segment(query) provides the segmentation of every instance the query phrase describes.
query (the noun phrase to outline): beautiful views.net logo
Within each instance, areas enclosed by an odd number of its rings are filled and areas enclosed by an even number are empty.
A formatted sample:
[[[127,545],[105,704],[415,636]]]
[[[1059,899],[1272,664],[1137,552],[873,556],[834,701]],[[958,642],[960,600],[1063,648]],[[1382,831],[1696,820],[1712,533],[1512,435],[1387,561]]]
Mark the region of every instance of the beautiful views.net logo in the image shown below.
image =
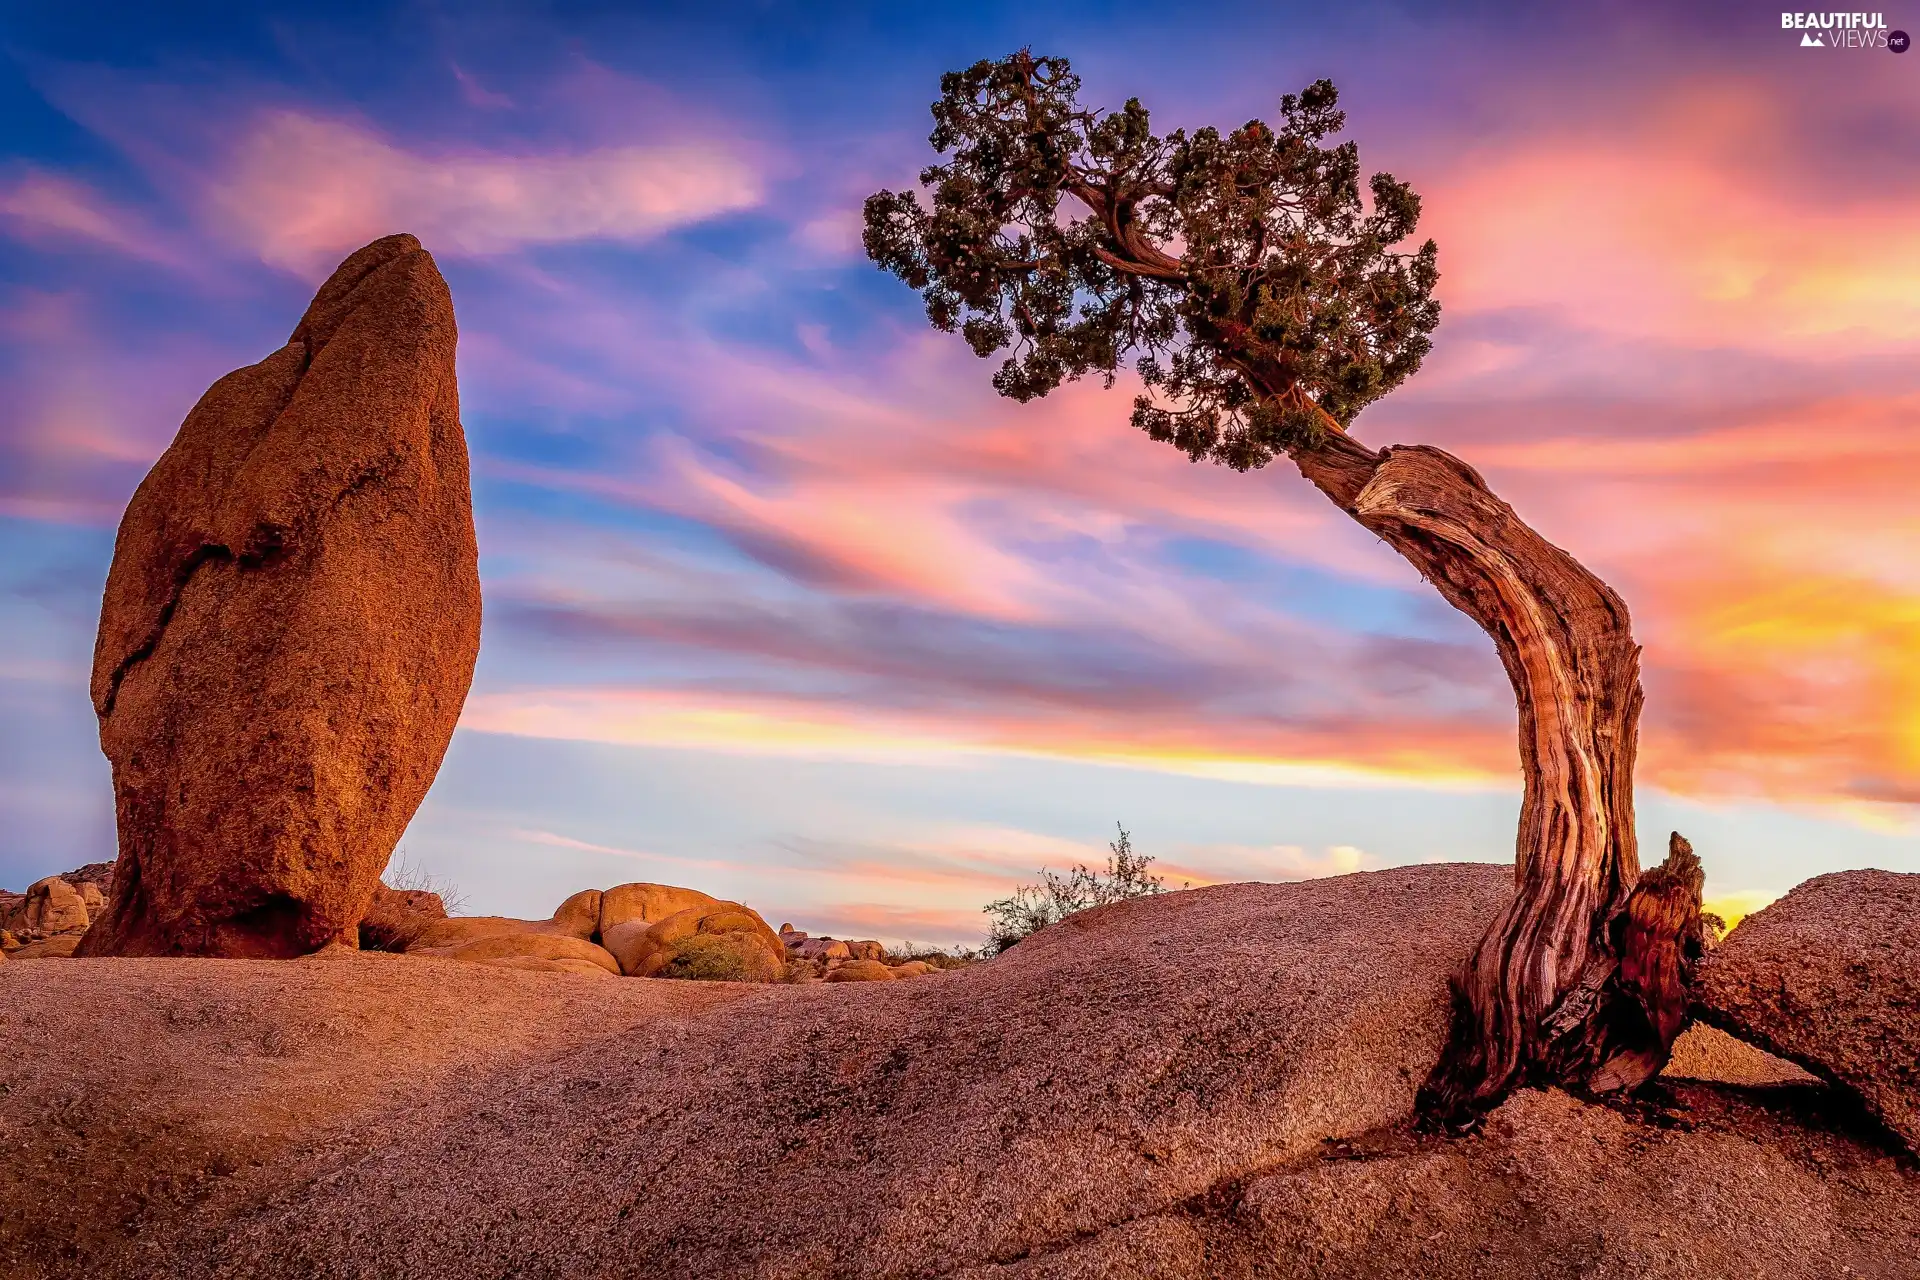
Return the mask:
[[[1800,46],[1810,48],[1833,48],[1886,49],[1898,53],[1906,52],[1910,42],[1906,32],[1888,30],[1884,15],[1877,13],[1806,13],[1782,12],[1782,29],[1802,31]]]

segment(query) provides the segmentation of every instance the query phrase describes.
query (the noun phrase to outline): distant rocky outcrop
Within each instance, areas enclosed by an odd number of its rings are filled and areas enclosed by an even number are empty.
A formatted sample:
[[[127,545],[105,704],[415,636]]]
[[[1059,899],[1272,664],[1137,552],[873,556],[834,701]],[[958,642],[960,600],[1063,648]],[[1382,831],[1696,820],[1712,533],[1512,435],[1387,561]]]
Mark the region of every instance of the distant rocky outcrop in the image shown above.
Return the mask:
[[[53,958],[71,956],[80,939],[105,905],[98,885],[83,879],[76,885],[64,876],[53,876],[32,883],[24,894],[6,894],[0,905],[0,953],[19,959]]]
[[[921,960],[895,962],[881,942],[873,940],[840,940],[829,936],[813,937],[784,923],[778,933],[788,959],[788,980],[802,982],[826,980],[839,982],[887,980],[920,976],[936,971],[936,966]],[[961,963],[957,959],[945,958],[951,963]]]
[[[620,965],[605,948],[597,944],[599,914],[603,895],[601,890],[585,890],[566,898],[549,919],[539,920],[498,917],[451,916],[425,921],[414,931],[405,951],[413,955],[537,971],[585,974],[588,967],[610,976],[621,976]]]
[[[43,937],[26,943],[11,952],[11,958],[17,960],[67,958],[74,955],[83,935],[75,931]]]
[[[825,975],[826,982],[863,982],[895,980],[896,975],[892,969],[876,959],[856,958],[834,968]]]
[[[455,319],[449,293],[432,259],[411,235],[378,240],[350,256],[319,291],[285,348],[213,385],[134,495],[120,526],[102,608],[91,686],[104,751],[113,766],[120,854],[110,903],[83,943],[82,954],[288,958],[354,938],[390,853],[437,771],[470,684],[479,638],[481,606],[464,437],[455,378]]]
[[[1851,1091],[1916,1153],[1920,1155],[1920,875],[1860,869],[1821,876],[1805,882],[1762,911],[1746,917],[1701,964],[1693,994],[1700,1017]]]
[[[689,888],[644,882],[576,892],[547,919],[423,915],[410,912],[398,892],[384,887],[361,931],[363,948],[402,951],[412,955],[549,972],[755,983],[878,980],[918,977],[936,971],[936,966],[920,960],[892,964],[881,943],[814,939],[784,923],[776,933],[754,909]]]

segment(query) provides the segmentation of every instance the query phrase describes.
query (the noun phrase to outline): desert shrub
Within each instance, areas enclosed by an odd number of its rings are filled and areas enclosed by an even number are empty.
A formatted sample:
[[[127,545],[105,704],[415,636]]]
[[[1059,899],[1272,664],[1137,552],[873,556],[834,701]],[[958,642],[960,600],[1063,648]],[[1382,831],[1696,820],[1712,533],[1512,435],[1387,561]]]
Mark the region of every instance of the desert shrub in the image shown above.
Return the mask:
[[[1164,879],[1147,870],[1155,858],[1134,853],[1127,829],[1118,825],[1119,838],[1109,843],[1111,852],[1104,872],[1078,863],[1064,875],[1042,868],[1040,884],[1022,886],[1009,896],[987,904],[982,911],[990,917],[989,939],[985,949],[987,955],[996,955],[1043,928],[1081,910],[1164,891]]]
[[[451,880],[434,873],[410,859],[402,846],[391,857],[382,877],[382,883],[401,893],[428,893],[437,895],[449,916],[463,914],[467,905],[466,896]]]
[[[696,934],[679,944],[673,957],[657,977],[709,981],[772,982],[784,978],[784,965],[751,935],[736,933]]]
[[[990,953],[983,947],[950,946],[945,948],[904,941],[899,946],[887,949],[883,961],[890,966],[916,961],[923,962],[942,970],[960,968],[987,958]]]
[[[460,912],[466,899],[452,883],[411,862],[402,848],[393,855],[367,912],[357,928],[360,949],[404,953],[430,921]]]

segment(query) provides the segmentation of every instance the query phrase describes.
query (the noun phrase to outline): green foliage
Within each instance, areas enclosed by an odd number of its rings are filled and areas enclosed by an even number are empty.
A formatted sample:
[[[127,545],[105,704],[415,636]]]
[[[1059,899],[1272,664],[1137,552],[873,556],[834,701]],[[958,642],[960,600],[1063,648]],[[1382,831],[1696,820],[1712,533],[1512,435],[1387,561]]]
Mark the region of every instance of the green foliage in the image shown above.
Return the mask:
[[[1023,886],[1007,897],[987,904],[982,911],[991,918],[987,951],[992,954],[1001,953],[1033,933],[1078,911],[1127,899],[1163,892],[1165,879],[1148,872],[1154,857],[1134,853],[1127,829],[1118,826],[1119,839],[1110,843],[1111,853],[1104,873],[1079,863],[1064,875],[1043,868],[1040,884]]]
[[[658,976],[668,978],[712,981],[761,982],[777,981],[784,966],[752,937],[737,933],[715,934],[696,934],[679,944],[673,957]]]
[[[958,330],[981,358],[1011,349],[993,380],[1000,393],[1025,402],[1093,372],[1111,386],[1122,360],[1132,353],[1148,392],[1136,399],[1132,421],[1156,439],[1242,470],[1264,465],[1279,451],[1310,446],[1330,420],[1340,426],[1418,369],[1438,320],[1436,250],[1431,240],[1410,254],[1392,250],[1418,226],[1420,198],[1386,173],[1371,177],[1371,211],[1361,197],[1356,145],[1321,145],[1345,125],[1333,84],[1323,80],[1281,100],[1279,128],[1255,120],[1225,135],[1212,127],[1157,136],[1137,98],[1113,114],[1083,109],[1068,62],[1023,52],[943,76],[930,142],[946,158],[920,174],[930,205],[913,192],[880,191],[866,200],[864,243],[870,258],[923,294],[930,322],[946,332]]]

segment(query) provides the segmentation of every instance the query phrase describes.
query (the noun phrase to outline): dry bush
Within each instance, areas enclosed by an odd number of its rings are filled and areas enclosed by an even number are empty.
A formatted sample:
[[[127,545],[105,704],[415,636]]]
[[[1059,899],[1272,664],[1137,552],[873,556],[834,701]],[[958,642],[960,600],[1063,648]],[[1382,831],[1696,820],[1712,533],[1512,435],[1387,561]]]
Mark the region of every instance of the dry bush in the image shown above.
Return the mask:
[[[466,900],[452,883],[409,861],[402,849],[394,854],[357,933],[361,950],[405,952],[430,921],[459,913]]]
[[[954,946],[944,948],[904,941],[897,947],[887,949],[883,961],[890,966],[916,961],[924,962],[938,970],[947,970],[965,967],[989,957],[985,948]]]
[[[404,893],[421,893],[437,895],[448,916],[465,914],[467,897],[451,880],[427,870],[424,866],[413,862],[401,846],[391,857],[382,878],[382,883],[394,890]]]

